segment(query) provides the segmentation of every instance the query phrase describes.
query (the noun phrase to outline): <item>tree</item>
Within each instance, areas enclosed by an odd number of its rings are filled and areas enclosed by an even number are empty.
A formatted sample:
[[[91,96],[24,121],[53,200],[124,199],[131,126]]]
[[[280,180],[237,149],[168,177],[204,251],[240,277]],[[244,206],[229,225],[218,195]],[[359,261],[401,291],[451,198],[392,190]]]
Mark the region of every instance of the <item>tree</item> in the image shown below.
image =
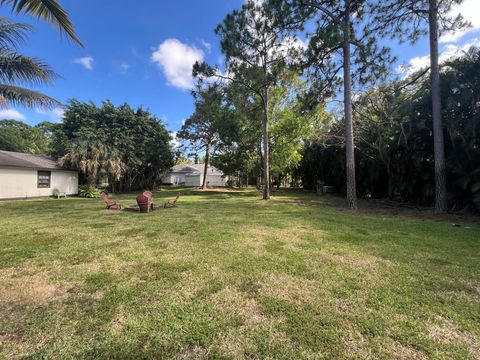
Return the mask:
[[[358,183],[357,189],[359,196],[402,201],[423,205],[433,205],[435,201],[435,185],[433,143],[432,130],[433,126],[431,96],[431,83],[429,74],[422,70],[404,79],[386,83],[357,95],[353,104],[356,134]],[[480,51],[473,48],[464,56],[444,62],[441,74],[441,92],[445,137],[446,178],[451,208],[461,210],[480,207],[480,113],[479,109],[480,95],[477,90],[480,86]],[[317,181],[328,179],[329,184],[339,188],[344,187],[344,159],[341,149],[341,136],[340,121],[334,118],[330,122],[307,141],[302,152],[303,158],[297,171],[305,187],[313,189]]]
[[[270,127],[269,108],[270,89],[278,82],[278,76],[285,68],[294,51],[298,49],[298,43],[291,37],[286,36],[299,25],[294,17],[277,17],[277,13],[285,12],[285,2],[278,0],[267,2],[258,2],[250,0],[242,6],[241,10],[235,10],[225,18],[223,22],[217,27],[216,32],[221,37],[221,47],[226,59],[226,72],[222,73],[206,64],[195,64],[193,75],[214,76],[241,84],[250,96],[258,98],[262,104],[263,158],[263,172],[264,184],[263,199],[268,200],[270,196],[269,125]]]
[[[18,14],[23,13],[28,14],[38,19],[42,19],[51,23],[58,28],[61,33],[65,33],[80,46],[83,47],[83,45],[77,36],[73,25],[67,13],[57,0],[0,0],[0,5],[10,5],[14,13]]]
[[[309,58],[309,66],[314,67],[314,76],[322,75],[316,80],[327,85],[319,87],[322,92],[327,86],[336,85],[339,81],[338,73],[343,69],[344,136],[345,140],[347,188],[347,207],[353,210],[357,210],[357,195],[356,190],[354,140],[352,112],[352,76],[358,78],[360,84],[364,84],[379,77],[385,73],[385,65],[391,61],[388,49],[383,47],[378,47],[376,39],[370,28],[364,25],[370,0],[293,0],[297,13],[301,14],[306,23],[315,18],[317,26],[314,36],[310,40],[308,52]],[[352,53],[351,46],[356,47]],[[340,56],[336,57],[337,52]]]
[[[192,93],[195,100],[195,112],[185,122],[177,135],[178,138],[183,139],[191,143],[197,151],[205,151],[204,172],[202,186],[204,190],[207,188],[207,172],[211,153],[216,144],[218,137],[218,129],[223,117],[223,108],[222,104],[223,98],[222,88],[217,84],[213,84],[203,88],[201,81]]]
[[[442,121],[442,108],[440,92],[440,76],[438,43],[439,33],[447,31],[456,31],[467,26],[460,15],[453,17],[449,16],[453,6],[461,3],[464,0],[406,0],[402,1],[392,0],[386,0],[379,3],[375,8],[377,15],[374,19],[380,34],[399,38],[402,42],[406,39],[414,43],[423,35],[429,33],[430,49],[430,62],[431,90],[435,164],[435,212],[444,214],[448,209],[445,167],[445,155],[444,132]]]
[[[77,169],[84,173],[87,177],[90,186],[96,186],[97,182],[97,174],[102,167],[105,160],[105,156],[107,152],[105,145],[97,141],[93,142],[88,139],[78,139],[70,145],[66,154],[61,157],[58,161],[60,165],[68,168]]]
[[[302,99],[304,94],[308,89],[307,83],[299,78],[297,74],[290,72],[286,72],[280,76],[281,82],[271,90],[269,113],[271,118],[271,147],[272,153],[271,160],[272,174],[276,177],[277,187],[281,185],[282,179],[292,173],[301,159],[301,151],[303,147],[305,139],[309,138],[322,120],[324,113],[324,104],[322,103],[309,111],[303,109]]]
[[[2,106],[13,105],[22,105],[29,108],[40,107],[49,108],[60,105],[58,101],[44,94],[18,86],[18,84],[37,85],[49,85],[57,76],[49,66],[37,59],[28,57],[17,53],[16,50],[20,44],[26,40],[26,32],[32,29],[29,25],[12,23],[5,18],[0,17],[0,102]]]
[[[49,142],[48,136],[44,132],[41,127],[37,126],[33,127],[21,121],[13,120],[0,120],[0,150],[38,154],[47,154]]]
[[[240,187],[243,177],[247,186],[249,178],[256,179],[257,188],[260,189],[260,179],[262,175],[262,137],[263,132],[261,126],[263,115],[262,105],[258,97],[250,96],[246,96],[244,86],[238,83],[232,82],[224,87],[226,103],[224,109],[225,115],[219,127],[219,140],[217,144],[217,151],[215,155],[212,159],[212,163],[226,174],[238,177]]]
[[[109,171],[103,166],[110,178],[110,186],[116,182],[120,190],[130,190],[147,187],[152,188],[160,183],[162,175],[173,165],[173,156],[170,144],[171,138],[163,123],[143,108],[133,109],[127,104],[116,106],[109,101],[105,101],[100,108],[92,103],[85,103],[75,100],[71,100],[66,108],[63,122],[53,131],[51,147],[51,153],[56,159],[61,158],[69,152],[78,153],[93,162],[87,167],[92,170],[103,168],[99,165],[106,159],[115,159],[108,167]],[[80,161],[77,154],[71,162],[80,168]],[[84,145],[83,141],[96,146],[90,150]],[[98,155],[96,149],[102,150],[106,155]],[[117,166],[121,160],[122,166]],[[91,179],[93,184],[93,175]]]

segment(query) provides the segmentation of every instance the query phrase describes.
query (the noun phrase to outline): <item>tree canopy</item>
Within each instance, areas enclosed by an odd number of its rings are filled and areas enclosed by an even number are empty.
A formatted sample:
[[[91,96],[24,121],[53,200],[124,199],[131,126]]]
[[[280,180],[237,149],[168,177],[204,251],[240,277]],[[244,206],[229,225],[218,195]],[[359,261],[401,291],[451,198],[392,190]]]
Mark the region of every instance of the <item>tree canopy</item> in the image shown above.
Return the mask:
[[[57,158],[67,157],[72,159],[71,163],[81,170],[80,163],[83,155],[89,159],[93,158],[91,154],[100,152],[97,157],[99,165],[98,169],[102,168],[110,175],[115,174],[111,180],[116,182],[119,189],[124,190],[151,187],[159,184],[163,173],[173,165],[173,156],[170,144],[171,137],[164,124],[149,112],[141,108],[134,109],[127,104],[116,106],[107,100],[99,108],[95,104],[71,100],[66,108],[63,122],[53,131],[52,154]],[[105,164],[113,159],[122,167],[122,171],[108,171]],[[88,172],[88,167],[84,167],[88,176],[92,176],[92,171]],[[110,163],[110,168],[115,167]],[[90,144],[99,144],[94,146]]]

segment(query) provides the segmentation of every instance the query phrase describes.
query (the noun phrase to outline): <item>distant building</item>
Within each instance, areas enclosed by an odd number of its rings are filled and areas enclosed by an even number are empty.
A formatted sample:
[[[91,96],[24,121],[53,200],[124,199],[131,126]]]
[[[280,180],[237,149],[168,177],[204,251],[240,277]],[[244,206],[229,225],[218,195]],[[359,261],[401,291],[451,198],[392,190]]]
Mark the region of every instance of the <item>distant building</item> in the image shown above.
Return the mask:
[[[62,168],[53,160],[44,156],[23,153],[4,151],[0,151],[0,199],[14,199],[38,197],[46,197],[54,195],[54,190],[67,195],[74,195],[78,194],[78,172]]]
[[[196,164],[192,165],[175,165],[162,179],[162,183],[167,184],[190,187],[199,187],[202,185],[204,172],[204,164]],[[209,166],[207,172],[207,182],[210,187],[223,187],[227,186],[228,177],[221,171],[213,166]]]

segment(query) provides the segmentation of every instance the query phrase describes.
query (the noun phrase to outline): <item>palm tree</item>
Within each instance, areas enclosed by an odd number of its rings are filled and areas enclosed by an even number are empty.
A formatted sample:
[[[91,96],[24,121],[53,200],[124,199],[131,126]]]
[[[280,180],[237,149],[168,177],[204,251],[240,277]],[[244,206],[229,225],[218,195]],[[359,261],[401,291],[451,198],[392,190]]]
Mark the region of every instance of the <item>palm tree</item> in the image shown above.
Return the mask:
[[[0,106],[4,107],[8,105],[21,105],[31,108],[37,107],[50,108],[61,105],[58,101],[44,94],[18,86],[18,84],[33,85],[50,85],[57,76],[53,70],[46,64],[35,58],[31,58],[16,52],[20,43],[24,42],[26,38],[26,32],[32,29],[30,26],[25,24],[12,23],[4,17],[0,17]]]
[[[104,170],[108,175],[110,181],[112,181],[112,193],[114,182],[120,180],[121,176],[126,171],[126,167],[121,155],[117,150],[105,145],[99,141],[92,141],[85,139],[80,139],[72,144],[68,152],[58,160],[59,164],[67,167],[77,169],[87,175],[89,185],[96,186],[97,180],[97,176],[100,170]]]
[[[49,22],[56,26],[63,35],[65,33],[80,46],[83,47],[83,45],[77,36],[73,25],[68,14],[59,3],[57,0],[0,0],[0,5],[4,5],[7,4],[12,6],[12,12],[18,14],[23,13],[31,15],[36,18]]]

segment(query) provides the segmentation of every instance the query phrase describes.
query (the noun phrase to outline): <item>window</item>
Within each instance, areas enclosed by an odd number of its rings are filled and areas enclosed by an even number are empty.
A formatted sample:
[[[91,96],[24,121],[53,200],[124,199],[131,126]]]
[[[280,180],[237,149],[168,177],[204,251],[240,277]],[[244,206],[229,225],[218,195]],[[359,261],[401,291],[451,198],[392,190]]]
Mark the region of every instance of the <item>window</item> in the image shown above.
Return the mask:
[[[40,188],[50,188],[51,172],[49,171],[38,171],[37,182],[37,187]]]

